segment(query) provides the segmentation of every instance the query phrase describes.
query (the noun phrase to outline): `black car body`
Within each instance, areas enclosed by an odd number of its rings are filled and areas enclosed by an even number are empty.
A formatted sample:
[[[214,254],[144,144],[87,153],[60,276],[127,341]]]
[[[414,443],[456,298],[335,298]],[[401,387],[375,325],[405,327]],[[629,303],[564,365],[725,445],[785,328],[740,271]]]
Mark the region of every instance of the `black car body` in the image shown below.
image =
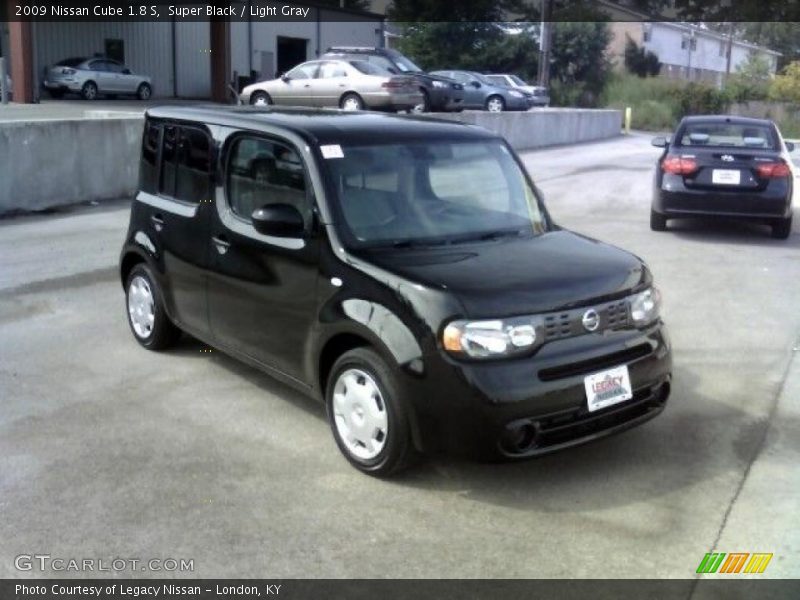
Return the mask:
[[[464,89],[462,84],[447,78],[426,73],[401,53],[393,49],[372,47],[361,47],[338,46],[329,48],[321,58],[334,58],[346,60],[366,60],[399,75],[412,75],[418,83],[420,91],[423,95],[423,102],[418,108],[419,112],[432,111],[458,111],[463,110],[463,101]]]
[[[367,473],[385,474],[403,466],[414,453],[445,451],[476,456],[529,457],[605,436],[648,420],[663,410],[670,390],[671,352],[650,271],[638,258],[622,250],[559,228],[553,223],[519,160],[504,140],[480,128],[420,118],[317,110],[260,110],[252,108],[160,108],[147,111],[142,150],[141,183],[121,256],[120,275],[127,294],[129,322],[139,343],[156,350],[175,340],[178,328],[326,402],[335,439],[349,461]],[[593,411],[588,407],[589,381],[592,385]],[[615,376],[596,377],[612,369]]]
[[[653,139],[653,145],[665,148],[656,165],[651,216],[651,229],[663,232],[669,219],[693,217],[721,217],[764,222],[771,225],[774,237],[787,238],[791,231],[792,217],[793,173],[788,153],[794,146],[783,140],[773,121],[732,116],[693,116],[682,119],[671,140],[661,137]]]

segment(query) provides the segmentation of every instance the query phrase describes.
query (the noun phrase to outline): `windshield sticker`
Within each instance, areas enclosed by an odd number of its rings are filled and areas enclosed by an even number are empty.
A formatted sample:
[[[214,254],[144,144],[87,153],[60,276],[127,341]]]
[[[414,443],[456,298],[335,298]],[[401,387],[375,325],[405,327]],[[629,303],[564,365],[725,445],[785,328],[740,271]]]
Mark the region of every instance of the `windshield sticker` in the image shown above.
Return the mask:
[[[333,145],[326,145],[320,146],[320,148],[323,158],[328,159],[343,158],[344,156],[341,146],[337,144]]]

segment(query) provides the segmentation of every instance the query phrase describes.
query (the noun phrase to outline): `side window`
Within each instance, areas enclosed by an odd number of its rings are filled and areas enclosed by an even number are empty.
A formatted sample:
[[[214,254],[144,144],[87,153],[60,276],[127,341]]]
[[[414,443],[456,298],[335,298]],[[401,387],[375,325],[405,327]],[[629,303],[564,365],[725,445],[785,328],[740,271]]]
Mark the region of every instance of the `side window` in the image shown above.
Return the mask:
[[[211,165],[210,156],[211,145],[208,136],[202,130],[190,127],[181,127],[173,125],[165,125],[163,135],[161,167],[158,190],[160,194],[186,202],[196,204],[208,197]]]
[[[120,64],[116,62],[112,61],[106,61],[104,64],[105,70],[115,73],[122,73],[124,67]]]
[[[323,63],[320,70],[319,78],[331,78],[346,77],[347,73],[344,67],[339,63],[328,62],[330,63]]]
[[[189,128],[182,128],[178,154],[175,195],[177,199],[196,204],[209,197],[209,191],[211,163],[210,157],[211,149],[208,135],[199,129]]]
[[[90,67],[92,71],[104,72],[109,70],[105,61],[97,60],[91,63]]]
[[[161,126],[148,121],[145,126],[143,136],[140,167],[140,180],[139,189],[144,192],[152,194],[156,194],[158,185],[158,155],[161,138]]]
[[[316,78],[319,66],[318,63],[308,63],[296,67],[288,72],[286,75],[292,79],[309,79]]]
[[[310,220],[311,208],[306,192],[306,177],[305,168],[297,152],[286,144],[260,138],[243,137],[233,142],[227,163],[226,184],[226,194],[231,210],[238,216],[247,221],[251,220],[252,212],[266,205],[278,203],[291,205],[298,209],[307,224]]]

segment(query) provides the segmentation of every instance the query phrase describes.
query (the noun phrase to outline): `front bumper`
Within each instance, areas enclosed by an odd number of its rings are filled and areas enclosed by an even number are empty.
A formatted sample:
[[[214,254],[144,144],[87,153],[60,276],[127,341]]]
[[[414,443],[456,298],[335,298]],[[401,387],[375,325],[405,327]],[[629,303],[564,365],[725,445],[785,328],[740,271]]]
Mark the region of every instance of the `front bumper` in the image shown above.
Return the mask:
[[[653,208],[656,212],[668,217],[695,217],[716,216],[730,218],[743,218],[764,219],[785,218],[791,215],[791,183],[780,180],[772,180],[764,190],[743,191],[702,189],[685,187],[680,176],[665,174],[660,187],[656,192]]]
[[[663,325],[659,322],[645,330],[624,330],[585,335],[548,343],[531,357],[501,361],[461,363],[442,356],[427,361],[431,366],[425,378],[412,383],[408,393],[414,404],[418,440],[423,451],[463,455],[475,458],[524,458],[544,454],[613,434],[653,418],[663,410],[670,391],[672,363],[670,343]],[[622,365],[628,365],[633,394],[633,399],[589,413],[584,385],[585,376]]]
[[[42,84],[46,90],[79,92],[82,88],[82,82],[72,79],[45,79]]]

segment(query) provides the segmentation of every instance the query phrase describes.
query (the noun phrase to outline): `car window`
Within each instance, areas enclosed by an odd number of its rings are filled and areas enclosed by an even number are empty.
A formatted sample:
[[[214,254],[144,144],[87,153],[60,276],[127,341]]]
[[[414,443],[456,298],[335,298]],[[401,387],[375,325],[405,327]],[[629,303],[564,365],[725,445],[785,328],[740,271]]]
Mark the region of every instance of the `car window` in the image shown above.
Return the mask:
[[[307,63],[298,66],[288,72],[287,76],[292,79],[307,79],[316,78],[319,65],[318,63]]]
[[[211,166],[210,156],[211,144],[207,133],[197,128],[166,125],[164,128],[161,158],[161,165],[158,190],[159,194],[194,204],[208,198]]]
[[[226,194],[229,205],[234,214],[247,221],[251,220],[252,213],[257,209],[269,204],[279,203],[292,205],[301,213],[306,223],[310,222],[311,206],[306,193],[306,174],[304,165],[297,152],[287,144],[262,138],[242,137],[235,141],[230,151],[226,171]]]
[[[112,61],[105,61],[104,64],[106,70],[112,72],[116,73],[120,73],[124,70],[124,66],[116,62]]]
[[[770,127],[766,125],[718,122],[698,122],[696,123],[687,123],[677,137],[677,146],[743,147],[773,149],[777,148],[777,141]]]
[[[511,74],[510,78],[513,82],[520,86],[527,86],[527,85],[524,80],[523,80],[517,76]]]
[[[362,73],[369,75],[386,75],[391,73],[385,69],[377,65],[369,63],[365,61],[350,61],[350,65]]]
[[[368,62],[386,70],[394,74],[398,74],[399,70],[395,64],[384,56],[375,55],[371,55],[367,57]]]
[[[89,67],[91,71],[105,72],[109,70],[105,61],[100,60],[96,60],[89,63]]]
[[[461,83],[465,83],[469,82],[472,78],[467,74],[463,72],[454,71],[450,77]]]
[[[144,192],[152,194],[157,194],[158,174],[157,167],[158,155],[161,139],[161,127],[159,123],[147,122],[145,126],[143,137],[140,166],[140,178],[139,189]]]
[[[329,78],[346,77],[347,73],[346,68],[340,63],[328,62],[322,64],[319,74],[319,78]]]
[[[486,78],[492,83],[498,85],[507,85],[508,83],[505,78],[506,77],[494,75],[490,75]]]
[[[71,58],[65,59],[57,63],[56,62],[56,66],[76,67],[80,65],[87,60],[85,59],[87,58],[79,57],[77,58]]]
[[[343,234],[348,244],[357,247],[404,243],[456,243],[503,231],[521,235],[533,235],[546,230],[544,215],[534,191],[507,147],[500,142],[454,142],[438,141],[397,145],[381,144],[343,148],[344,157],[324,162],[336,189],[336,208],[342,215]]]

